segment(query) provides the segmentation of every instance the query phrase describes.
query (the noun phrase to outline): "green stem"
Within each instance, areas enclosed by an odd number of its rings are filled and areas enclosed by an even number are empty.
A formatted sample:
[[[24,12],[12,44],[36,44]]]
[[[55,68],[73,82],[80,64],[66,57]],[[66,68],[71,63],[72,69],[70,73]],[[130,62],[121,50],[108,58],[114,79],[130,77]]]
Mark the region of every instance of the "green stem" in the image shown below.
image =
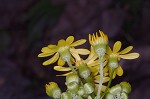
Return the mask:
[[[72,64],[71,64],[70,60],[67,59],[66,61],[69,66],[71,69],[73,73],[77,74],[76,70],[74,69]]]
[[[103,57],[99,57],[100,65],[99,71],[100,77],[99,85],[97,95],[97,97],[95,98],[100,99],[100,93],[102,88],[103,78],[103,64],[102,63]]]
[[[108,90],[108,88],[109,88],[112,81],[113,76],[114,72],[115,69],[112,69],[111,67],[111,72],[110,79],[107,86],[105,91],[102,96],[101,99],[104,97]]]

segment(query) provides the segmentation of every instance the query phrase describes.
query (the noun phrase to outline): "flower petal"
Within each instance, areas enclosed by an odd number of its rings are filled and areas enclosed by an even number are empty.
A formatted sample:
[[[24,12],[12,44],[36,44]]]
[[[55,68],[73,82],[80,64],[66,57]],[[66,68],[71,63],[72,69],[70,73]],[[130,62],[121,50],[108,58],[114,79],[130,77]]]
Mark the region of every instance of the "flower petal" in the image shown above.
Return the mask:
[[[133,48],[133,46],[129,46],[120,52],[117,53],[121,54],[125,54],[132,50]]]
[[[118,76],[122,76],[123,74],[123,70],[121,66],[119,65],[117,69],[116,68],[116,73]]]
[[[63,39],[62,39],[58,41],[58,46],[61,47],[66,45],[66,41]]]
[[[41,52],[46,53],[52,53],[57,51],[52,49],[51,49],[47,47],[43,47],[41,51]]]
[[[37,56],[40,57],[45,57],[50,56],[55,53],[41,53]]]
[[[91,47],[90,53],[87,59],[85,60],[89,60],[94,59],[92,58],[97,56],[98,57],[94,50],[92,46]]]
[[[107,48],[106,52],[109,56],[112,52],[112,51],[110,47],[108,45]]]
[[[92,44],[92,43],[91,39],[92,41],[92,37],[90,33],[89,35],[89,43]]]
[[[113,52],[116,53],[121,49],[121,45],[122,45],[120,41],[118,41],[114,44],[113,48]]]
[[[71,54],[72,53],[75,53],[83,55],[86,55],[90,53],[90,51],[86,49],[70,49]]]
[[[72,44],[74,40],[74,37],[73,36],[69,36],[66,40],[66,45],[70,46],[70,44]]]
[[[81,60],[80,56],[76,53],[71,53],[73,57],[74,57],[76,61],[80,61]]]
[[[54,70],[59,71],[69,71],[72,70],[68,67],[56,66],[54,66]]]
[[[81,45],[85,43],[87,41],[84,39],[80,39],[82,40],[79,40],[71,44],[70,46],[74,46],[73,47]]]
[[[49,46],[48,44],[48,48],[53,49],[57,48],[57,46],[55,45],[50,44]]]
[[[44,62],[43,63],[44,66],[47,65],[51,64],[57,61],[59,57],[59,54],[57,52],[53,57],[48,60]]]
[[[96,61],[92,61],[87,63],[88,66],[91,67],[98,65],[99,65],[99,61],[98,60]]]
[[[139,57],[139,53],[128,53],[130,54],[120,55],[119,56],[120,58],[127,59],[135,59]]]
[[[57,64],[60,66],[63,66],[65,63],[62,59],[61,57],[60,57]]]
[[[55,75],[58,76],[66,76],[73,73],[74,72],[71,72],[63,74],[59,75]]]

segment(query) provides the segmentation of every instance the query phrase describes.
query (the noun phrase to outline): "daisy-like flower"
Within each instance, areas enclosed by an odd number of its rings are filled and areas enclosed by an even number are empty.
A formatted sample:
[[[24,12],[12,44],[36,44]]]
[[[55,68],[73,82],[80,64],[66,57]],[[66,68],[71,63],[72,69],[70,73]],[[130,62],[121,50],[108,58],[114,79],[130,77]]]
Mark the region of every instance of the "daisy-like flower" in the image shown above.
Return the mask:
[[[94,51],[93,47],[91,47],[91,50],[89,55],[87,59],[85,60],[82,59],[79,55],[80,54],[74,53],[72,55],[75,59],[74,63],[76,63],[74,65],[76,66],[72,66],[76,69],[74,70],[77,70],[79,65],[83,63],[87,64],[88,68],[92,70],[90,71],[94,72],[92,73],[96,75],[98,72],[97,71],[95,66],[97,66],[98,68],[99,62],[97,59],[99,57],[97,55]],[[70,68],[69,67],[61,66],[54,66],[54,70],[58,71],[62,71],[69,72],[61,75],[57,75],[60,76],[66,76],[71,73],[72,73]],[[94,66],[95,68],[93,68]],[[106,62],[105,63],[106,65]]]
[[[89,34],[89,41],[90,43],[93,47],[95,51],[98,55],[103,57],[105,54],[106,50],[106,46],[108,43],[108,39],[107,35],[106,35],[101,31],[99,29],[99,33],[100,35],[99,37],[97,32],[96,35],[92,34],[94,35]]]
[[[48,45],[47,47],[43,47],[41,51],[42,53],[37,56],[40,57],[45,57],[50,56],[54,54],[54,56],[48,60],[44,62],[43,61],[43,65],[48,65],[54,63],[58,60],[58,65],[63,66],[65,63],[66,62],[72,58],[72,54],[76,54],[77,52],[77,54],[86,55],[90,53],[90,51],[86,49],[75,49],[74,47],[84,44],[87,41],[84,39],[79,40],[75,42],[74,43],[74,38],[73,36],[69,36],[66,40],[63,39],[59,40],[57,45]]]
[[[118,60],[119,62],[120,58],[125,59],[135,59],[139,57],[139,53],[127,53],[130,52],[133,48],[133,46],[130,46],[121,51],[120,51],[122,44],[120,41],[118,41],[114,44],[113,49],[112,51],[111,49],[108,45],[107,50],[106,54],[107,52],[109,62],[108,63],[109,67],[114,68],[115,68],[113,78],[117,75],[116,74],[119,76],[122,76],[123,75],[123,71],[122,67],[118,64]]]

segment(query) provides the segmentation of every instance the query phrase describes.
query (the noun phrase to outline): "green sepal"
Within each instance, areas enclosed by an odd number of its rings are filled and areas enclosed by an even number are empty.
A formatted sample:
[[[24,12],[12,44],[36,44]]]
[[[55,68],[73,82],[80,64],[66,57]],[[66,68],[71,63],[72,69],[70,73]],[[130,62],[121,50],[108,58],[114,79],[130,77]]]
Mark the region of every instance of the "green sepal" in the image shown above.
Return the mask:
[[[67,84],[67,89],[72,93],[77,93],[79,89],[79,84],[75,82],[70,82],[72,83]]]
[[[121,82],[120,84],[122,88],[122,91],[127,93],[128,95],[131,91],[131,85],[129,83],[125,82]]]
[[[110,93],[114,95],[121,92],[121,90],[122,90],[120,85],[118,84],[116,85],[112,87],[111,86]]]
[[[68,84],[72,82],[75,82],[79,84],[80,80],[77,74],[72,73],[72,74],[67,75],[66,78],[66,84]]]

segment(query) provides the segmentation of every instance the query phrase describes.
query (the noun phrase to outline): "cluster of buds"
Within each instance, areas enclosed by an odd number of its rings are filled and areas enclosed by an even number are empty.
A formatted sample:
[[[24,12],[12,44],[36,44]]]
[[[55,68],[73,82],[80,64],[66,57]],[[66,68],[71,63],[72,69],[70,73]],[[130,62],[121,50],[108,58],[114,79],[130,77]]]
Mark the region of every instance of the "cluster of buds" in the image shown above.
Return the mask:
[[[131,86],[130,84],[126,82],[122,82],[110,88],[111,82],[116,76],[116,75],[121,76],[123,75],[123,70],[121,66],[119,65],[119,61],[122,59],[135,59],[139,57],[139,53],[127,53],[132,50],[133,46],[130,46],[121,51],[120,51],[122,44],[119,40],[114,44],[113,49],[110,48],[108,44],[108,38],[106,34],[105,35],[102,31],[98,31],[100,32],[93,35],[89,34],[89,42],[91,45],[91,50],[85,49],[75,49],[75,47],[83,44],[87,41],[84,39],[79,40],[75,42],[74,43],[74,38],[73,36],[69,36],[66,40],[63,39],[59,40],[57,45],[53,45],[51,44],[46,47],[43,47],[41,51],[42,53],[37,56],[40,57],[45,57],[50,56],[54,54],[54,56],[48,60],[44,62],[43,63],[44,66],[54,63],[58,60],[57,66],[53,66],[56,71],[68,72],[59,76],[66,76],[66,82],[65,82],[67,90],[64,92],[62,92],[58,85],[54,82],[50,82],[49,84],[46,84],[46,91],[47,95],[55,99],[128,99],[128,95],[131,91]],[[88,55],[88,59],[83,59],[79,56],[82,55]],[[64,66],[65,64],[66,62],[68,66],[68,67]]]
[[[94,95],[94,90],[95,88],[93,80],[90,76],[92,76],[89,74],[91,74],[90,70],[86,64],[87,63],[82,62],[80,63],[79,63],[77,67],[78,67],[78,74],[72,73],[70,73],[70,74],[66,76],[66,83],[65,83],[67,87],[67,88],[66,92],[62,92],[56,83],[52,82],[51,82],[48,84],[46,84],[46,92],[48,96],[49,94],[49,96],[54,98],[55,99],[83,99],[92,97],[92,92]]]

